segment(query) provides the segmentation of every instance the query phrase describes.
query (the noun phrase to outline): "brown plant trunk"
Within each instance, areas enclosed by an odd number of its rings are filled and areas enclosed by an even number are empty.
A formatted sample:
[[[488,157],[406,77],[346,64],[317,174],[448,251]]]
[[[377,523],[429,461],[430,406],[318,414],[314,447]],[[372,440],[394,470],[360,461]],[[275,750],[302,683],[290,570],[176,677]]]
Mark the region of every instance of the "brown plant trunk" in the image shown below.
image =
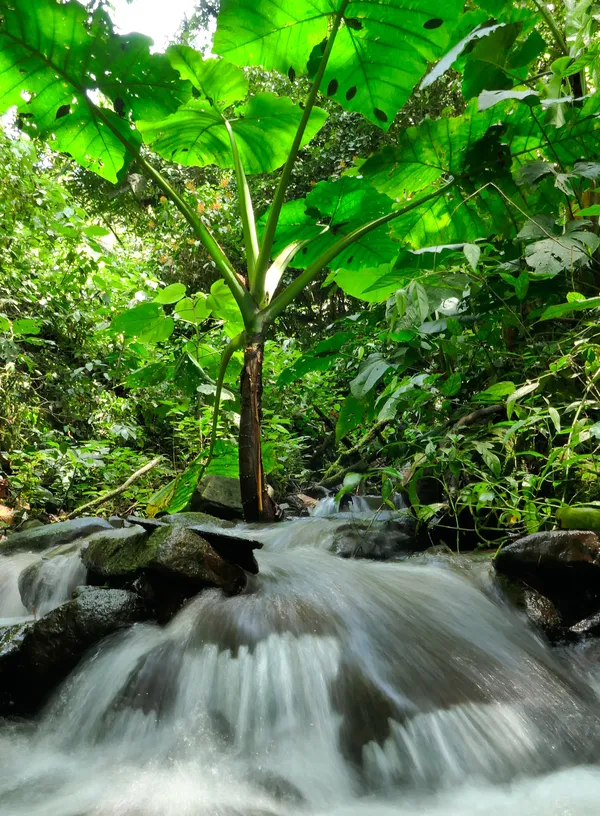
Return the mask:
[[[276,506],[268,492],[263,468],[261,448],[262,392],[263,338],[259,335],[251,339],[244,351],[244,364],[241,375],[241,411],[239,441],[239,465],[241,496],[245,521],[250,522],[268,522],[276,520]]]

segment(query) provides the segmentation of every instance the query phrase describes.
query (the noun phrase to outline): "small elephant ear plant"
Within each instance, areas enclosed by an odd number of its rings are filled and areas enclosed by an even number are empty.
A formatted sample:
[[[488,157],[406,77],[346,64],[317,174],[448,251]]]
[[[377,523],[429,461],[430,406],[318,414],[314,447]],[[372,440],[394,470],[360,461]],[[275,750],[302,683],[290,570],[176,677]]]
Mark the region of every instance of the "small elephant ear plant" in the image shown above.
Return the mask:
[[[386,130],[430,65],[458,42],[464,0],[221,0],[211,59],[186,46],[172,46],[163,54],[150,53],[151,40],[140,34],[117,35],[103,8],[90,9],[74,0],[0,0],[0,113],[15,107],[24,128],[87,169],[116,184],[132,164],[154,183],[186,218],[225,282],[220,296],[236,302],[241,332],[230,341],[221,359],[211,449],[212,454],[223,375],[235,351],[242,350],[239,470],[245,519],[271,521],[276,510],[266,488],[261,453],[261,410],[263,343],[266,329],[324,268],[354,273],[395,263],[405,234],[414,247],[436,237],[436,223],[457,209],[454,185],[466,167],[473,186],[473,139],[482,138],[495,121],[488,111],[475,129],[466,121],[460,132],[443,124],[437,145],[432,131],[423,134],[424,161],[420,162],[420,134],[407,137],[399,155],[371,159],[371,175],[354,170],[339,180],[319,183],[304,201],[287,201],[287,192],[299,151],[318,133],[327,115],[317,104],[321,93]],[[182,166],[215,166],[235,171],[244,241],[245,271],[236,270],[196,209],[152,164],[152,153]],[[292,76],[308,76],[311,82],[304,105],[271,93],[248,94],[246,66],[260,66]],[[203,452],[181,476],[153,498],[154,508],[177,510],[186,504],[202,471]],[[118,318],[132,337],[154,327],[162,340],[172,331],[172,320],[159,316],[157,304],[143,304]],[[281,170],[271,207],[260,220],[256,220],[246,175]],[[478,20],[489,19],[488,9],[506,6],[501,0],[482,0]],[[462,199],[470,201],[473,191],[468,188]],[[395,241],[390,234],[390,222],[395,222]]]

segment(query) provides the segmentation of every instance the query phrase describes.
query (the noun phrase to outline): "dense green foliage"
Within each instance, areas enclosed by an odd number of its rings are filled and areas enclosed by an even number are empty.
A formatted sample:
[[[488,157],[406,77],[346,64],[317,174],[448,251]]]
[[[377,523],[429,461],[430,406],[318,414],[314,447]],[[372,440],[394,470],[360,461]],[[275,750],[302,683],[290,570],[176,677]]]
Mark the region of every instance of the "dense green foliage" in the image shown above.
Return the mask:
[[[397,489],[406,492],[419,519],[439,521],[453,536],[470,529],[482,543],[551,523],[558,505],[599,500],[595,462],[600,432],[600,350],[593,310],[598,308],[598,182],[600,142],[595,4],[566,4],[551,14],[544,4],[482,0],[478,4],[440,3],[299,2],[290,26],[287,12],[266,0],[222,0],[213,50],[224,59],[206,59],[193,49],[194,17],[166,55],[151,55],[142,36],[117,37],[105,12],[47,0],[1,0],[0,106],[17,109],[18,137],[12,126],[1,141],[0,350],[3,359],[0,449],[12,503],[65,511],[121,481],[159,452],[165,463],[118,499],[122,511],[191,464],[192,484],[207,456],[220,357],[243,332],[266,331],[263,454],[266,472],[280,494],[317,482],[354,491],[363,480],[387,502]],[[225,380],[213,471],[236,475],[240,403],[236,383],[243,352],[235,349]],[[340,27],[327,62],[325,42],[334,16]],[[215,8],[200,4],[196,21],[204,25]],[[186,503],[171,491],[154,506]],[[278,168],[285,164],[289,183],[278,187]],[[71,54],[51,49],[53,36]]]

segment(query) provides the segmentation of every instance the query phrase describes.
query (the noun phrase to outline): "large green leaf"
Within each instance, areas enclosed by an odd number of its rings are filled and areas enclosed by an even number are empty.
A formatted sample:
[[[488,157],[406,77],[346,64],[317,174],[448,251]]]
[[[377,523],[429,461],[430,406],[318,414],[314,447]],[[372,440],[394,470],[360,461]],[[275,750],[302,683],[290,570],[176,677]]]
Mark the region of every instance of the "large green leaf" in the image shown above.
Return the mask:
[[[295,240],[311,240],[309,244],[299,251],[290,265],[296,268],[304,268],[315,261],[322,253],[341,238],[365,223],[391,211],[392,204],[386,196],[380,194],[362,180],[351,176],[345,176],[334,182],[320,182],[308,195],[306,199],[289,202],[283,208],[275,238],[274,252],[275,256]],[[358,271],[394,261],[400,247],[389,237],[388,227],[384,225],[358,240],[348,249],[335,258],[329,265],[335,269],[348,269]],[[266,215],[259,224],[259,228],[264,225]]]
[[[211,59],[205,60],[199,52],[192,48],[180,45],[170,47],[166,52],[171,64],[180,74],[183,79],[191,81],[192,84],[209,103],[221,112],[233,104],[242,100],[246,97],[248,90],[248,80],[241,69],[223,60]]]
[[[463,10],[462,0],[446,0],[442,3],[432,0],[350,0],[328,64],[322,89],[348,109],[359,112],[381,127],[387,128],[426,70],[428,64],[441,56],[449,42],[454,22]],[[298,74],[306,73],[310,53],[327,38],[330,24],[342,5],[342,0],[299,0],[285,5],[278,0],[222,0],[214,47],[215,52],[240,65],[259,65],[285,73],[291,69]]]
[[[370,158],[361,169],[363,176],[379,191],[396,200],[400,200],[428,187],[444,176],[460,177],[464,174],[478,148],[478,143],[495,123],[502,120],[502,113],[498,110],[479,112],[473,102],[466,114],[459,117],[434,120],[426,119],[420,126],[408,128],[401,133],[397,145],[387,147]]]
[[[182,83],[164,57],[149,54],[150,40],[140,35],[115,36],[109,19],[104,12],[96,11],[90,20],[89,11],[77,2],[58,3],[53,0],[0,0],[0,113],[15,105],[25,123],[40,137],[52,140],[53,148],[68,153],[80,164],[113,182],[139,146],[139,135],[131,128],[128,118],[144,114],[147,119],[174,111],[187,95],[187,83]],[[112,102],[114,110],[94,104],[93,97],[99,91]]]
[[[564,124],[558,128],[544,124],[544,112],[540,107],[530,110],[526,103],[521,104],[509,118],[507,122],[512,155],[517,166],[539,158],[541,152],[550,162],[559,162],[570,169],[579,160],[596,160],[600,152],[600,93],[594,93],[581,109],[573,108],[567,112]]]
[[[178,106],[190,97],[189,83],[181,81],[164,54],[150,54],[151,39],[143,35],[135,33],[124,36],[111,35],[100,58],[103,70],[97,77],[96,87],[112,101],[116,112],[122,115],[130,110],[133,120],[146,120],[159,119],[177,110]]]
[[[505,184],[502,193],[495,187],[483,187],[470,193],[456,187],[452,188],[444,194],[399,217],[392,222],[391,233],[395,238],[416,248],[426,247],[435,244],[446,244],[468,242],[474,242],[479,238],[494,235],[504,237],[515,236],[527,204],[521,198],[516,187]]]
[[[186,166],[203,166],[214,164],[222,168],[234,168],[234,163],[226,121],[218,110],[202,99],[191,99],[174,114],[158,122],[145,121],[137,123],[145,142],[163,157]],[[285,162],[302,115],[302,110],[287,98],[279,98],[270,93],[261,93],[251,98],[246,105],[239,109],[237,118],[230,120],[230,125],[235,135],[242,163],[247,173],[261,173],[274,171]],[[324,124],[326,113],[317,107],[311,115],[302,143],[307,144]]]

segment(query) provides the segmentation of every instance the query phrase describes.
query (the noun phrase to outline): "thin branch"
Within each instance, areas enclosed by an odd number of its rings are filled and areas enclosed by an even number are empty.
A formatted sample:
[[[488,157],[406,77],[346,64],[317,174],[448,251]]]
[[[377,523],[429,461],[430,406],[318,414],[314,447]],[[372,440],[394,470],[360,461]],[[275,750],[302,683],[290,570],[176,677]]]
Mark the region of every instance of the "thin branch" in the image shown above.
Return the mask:
[[[361,238],[379,227],[444,194],[456,182],[452,180],[436,191],[421,198],[415,199],[401,209],[387,214],[358,228],[342,238],[329,248],[317,259],[311,264],[264,309],[259,313],[258,318],[262,325],[266,325],[274,320],[323,269],[342,252]]]
[[[569,55],[569,51],[568,46],[550,11],[547,8],[543,0],[532,0],[544,21],[552,33],[556,43],[561,51],[565,55]]]
[[[100,505],[124,492],[134,483],[160,463],[164,457],[161,455],[152,460],[145,465],[129,477],[122,485],[79,507],[66,516],[66,519],[70,519],[93,507]]]
[[[277,187],[265,229],[257,265],[257,278],[263,278],[269,265],[275,234],[281,211],[303,137],[315,104],[323,77],[339,30],[347,7],[351,0],[343,0],[335,17],[319,67],[306,102],[300,123]]]

